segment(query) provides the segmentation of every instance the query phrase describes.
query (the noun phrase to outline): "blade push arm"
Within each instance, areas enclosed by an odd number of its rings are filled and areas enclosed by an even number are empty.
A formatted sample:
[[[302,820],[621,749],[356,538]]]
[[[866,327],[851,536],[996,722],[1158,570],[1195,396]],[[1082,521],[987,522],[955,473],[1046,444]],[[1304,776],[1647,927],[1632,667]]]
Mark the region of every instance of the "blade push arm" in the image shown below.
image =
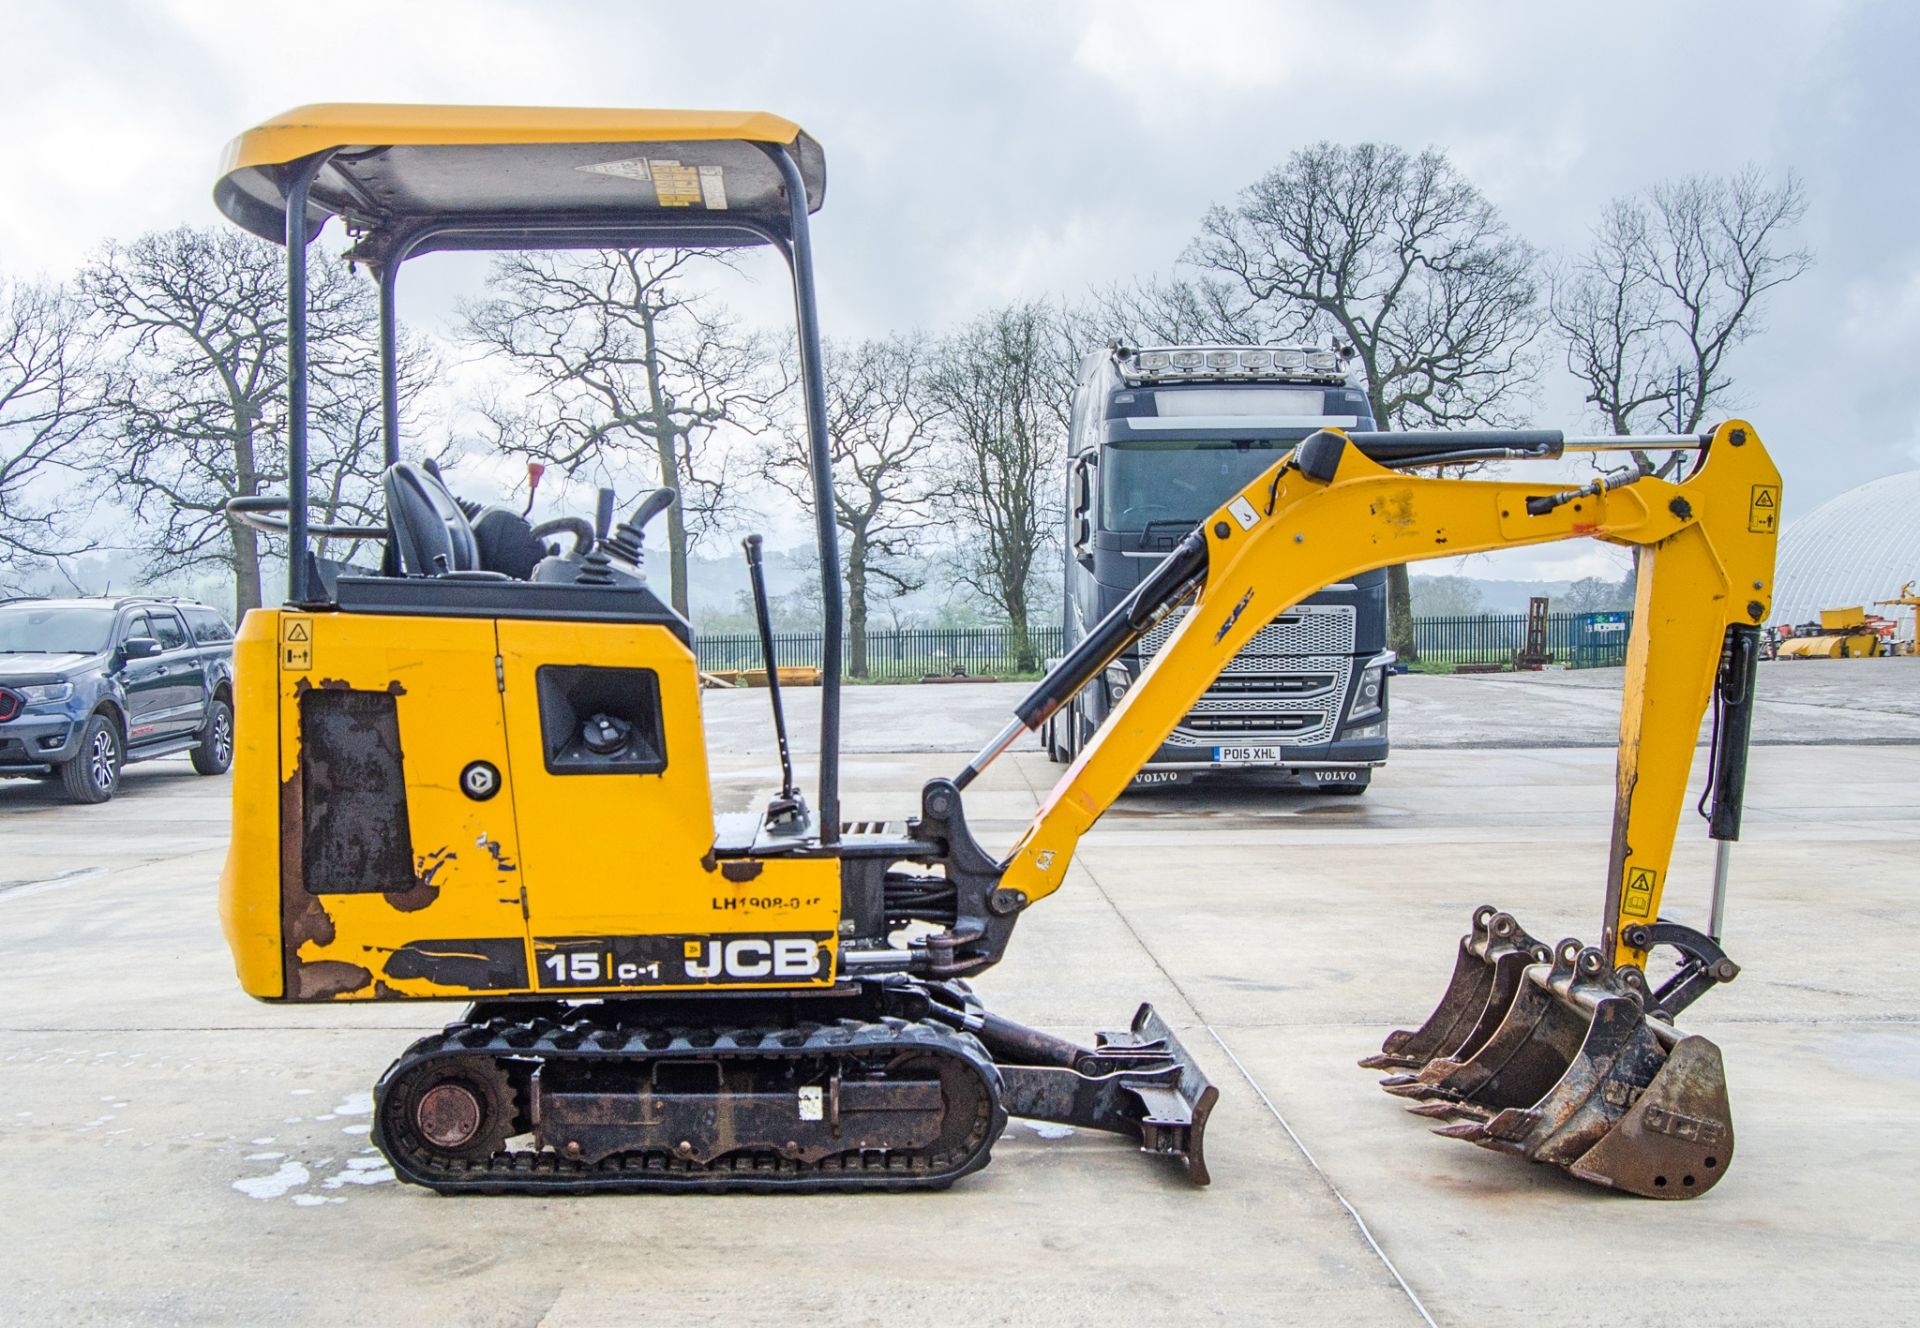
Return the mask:
[[[1332,429],[1314,436],[1224,505],[1205,523],[1206,569],[1185,617],[1050,794],[1006,863],[1001,885],[1032,901],[1058,890],[1075,846],[1235,655],[1273,618],[1327,585],[1371,569],[1412,561],[1591,537],[1639,550],[1636,611],[1628,654],[1602,946],[1620,965],[1644,960],[1621,936],[1626,927],[1656,918],[1696,741],[1730,627],[1762,622],[1771,598],[1779,475],[1751,427],[1736,421],[1717,428],[1692,476],[1679,484],[1651,477],[1575,490],[1556,485],[1419,477],[1380,466]]]

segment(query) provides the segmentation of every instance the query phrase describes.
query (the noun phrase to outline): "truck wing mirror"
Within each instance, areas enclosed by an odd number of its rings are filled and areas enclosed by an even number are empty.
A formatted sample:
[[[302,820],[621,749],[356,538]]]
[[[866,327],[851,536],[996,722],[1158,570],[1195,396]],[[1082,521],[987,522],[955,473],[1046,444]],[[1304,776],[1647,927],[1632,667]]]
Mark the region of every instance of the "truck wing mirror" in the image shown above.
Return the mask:
[[[1076,518],[1074,524],[1073,550],[1076,560],[1090,570],[1094,565],[1094,558],[1091,546],[1092,540],[1092,531],[1090,519],[1083,515]]]
[[[154,657],[162,653],[161,646],[157,639],[149,637],[133,637],[126,640],[121,647],[122,657],[129,661]]]

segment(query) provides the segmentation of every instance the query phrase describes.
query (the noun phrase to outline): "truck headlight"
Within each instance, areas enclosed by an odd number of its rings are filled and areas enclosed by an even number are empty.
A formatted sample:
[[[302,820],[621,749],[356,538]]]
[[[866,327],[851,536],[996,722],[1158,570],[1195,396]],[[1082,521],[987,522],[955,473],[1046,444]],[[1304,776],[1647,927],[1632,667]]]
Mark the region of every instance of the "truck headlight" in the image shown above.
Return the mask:
[[[1381,713],[1385,671],[1384,665],[1366,667],[1361,674],[1348,715],[1349,723],[1369,718]]]
[[[65,682],[54,683],[12,688],[21,696],[24,705],[52,704],[68,700],[73,694],[72,684]]]
[[[1125,695],[1131,684],[1131,676],[1124,666],[1117,664],[1108,666],[1104,674],[1109,706],[1117,705]]]

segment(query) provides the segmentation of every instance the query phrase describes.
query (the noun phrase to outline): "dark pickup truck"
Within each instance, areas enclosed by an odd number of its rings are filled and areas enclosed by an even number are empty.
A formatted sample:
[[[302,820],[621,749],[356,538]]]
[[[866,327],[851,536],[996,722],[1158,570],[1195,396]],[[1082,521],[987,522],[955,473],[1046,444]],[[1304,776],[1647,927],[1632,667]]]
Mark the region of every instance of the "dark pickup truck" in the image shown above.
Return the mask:
[[[57,777],[71,801],[96,804],[112,798],[124,763],[185,751],[197,772],[212,775],[227,771],[233,752],[232,629],[219,612],[189,600],[146,598],[20,599],[0,603],[0,776]]]

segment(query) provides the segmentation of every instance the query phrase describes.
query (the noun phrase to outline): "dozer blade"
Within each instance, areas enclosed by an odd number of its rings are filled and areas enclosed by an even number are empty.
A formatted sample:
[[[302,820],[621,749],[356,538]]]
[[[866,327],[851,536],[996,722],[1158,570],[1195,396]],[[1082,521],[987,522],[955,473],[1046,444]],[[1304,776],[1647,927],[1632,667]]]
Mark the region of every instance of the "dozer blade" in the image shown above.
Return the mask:
[[[1210,1180],[1204,1153],[1205,1126],[1219,1094],[1175,1034],[1152,1007],[1143,1003],[1127,1031],[1099,1034],[1094,1048],[1079,1047],[984,1013],[969,1026],[997,1058],[1007,1110],[1010,1115],[1069,1124],[1136,1138],[1143,1153],[1175,1159],[1195,1185],[1207,1185]]]
[[[1653,1198],[1688,1198],[1703,1194],[1724,1174],[1734,1139],[1719,1049],[1702,1037],[1681,1038],[1665,1023],[1647,1018],[1640,995],[1606,972],[1602,952],[1564,943],[1551,970],[1531,969],[1515,1010],[1528,1006],[1524,1038],[1511,1020],[1488,1042],[1512,1053],[1499,1067],[1466,1063],[1446,1079],[1443,1090],[1463,1095],[1415,1109],[1426,1115],[1467,1115],[1472,1118],[1434,1132],[1558,1167],[1581,1179]],[[1534,1086],[1557,1063],[1560,1070],[1540,1093],[1525,1101]],[[1570,1031],[1584,1029],[1572,1052],[1562,1055]],[[1549,1006],[1535,1021],[1530,1014],[1543,1001]]]
[[[1515,993],[1521,972],[1529,963],[1546,961],[1549,950],[1525,932],[1512,916],[1488,906],[1474,910],[1470,932],[1461,938],[1454,973],[1437,1007],[1417,1030],[1396,1030],[1388,1034],[1381,1052],[1360,1060],[1361,1068],[1419,1070],[1437,1057],[1463,1058],[1483,1044],[1503,1016]]]
[[[1175,1157],[1182,1163],[1192,1183],[1203,1186],[1211,1183],[1203,1149],[1205,1126],[1219,1094],[1176,1035],[1149,1003],[1142,1003],[1127,1033],[1097,1035],[1098,1049],[1109,1054],[1122,1051],[1164,1058],[1176,1071],[1159,1083],[1148,1082],[1144,1075],[1131,1082],[1123,1075],[1120,1086],[1141,1103],[1142,1112],[1138,1122],[1142,1153]]]

